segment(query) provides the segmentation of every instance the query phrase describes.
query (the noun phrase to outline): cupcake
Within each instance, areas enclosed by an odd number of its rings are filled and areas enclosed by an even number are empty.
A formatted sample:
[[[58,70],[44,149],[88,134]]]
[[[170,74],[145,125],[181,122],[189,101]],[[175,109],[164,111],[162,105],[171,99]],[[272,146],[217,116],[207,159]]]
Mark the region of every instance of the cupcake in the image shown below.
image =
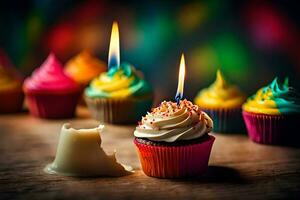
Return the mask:
[[[256,94],[250,97],[243,106],[243,115],[250,139],[257,143],[268,144],[300,144],[299,140],[300,136],[296,131],[298,127],[296,127],[300,122],[300,94],[293,88],[288,86],[288,80],[286,79],[284,83],[280,84],[276,77],[271,84],[258,90]]]
[[[92,56],[89,51],[85,50],[79,54],[75,57],[69,60],[66,65],[65,68],[65,73],[72,78],[84,89],[88,85],[91,80],[106,70],[106,64],[95,57]]]
[[[246,99],[246,96],[240,91],[238,87],[227,82],[220,70],[218,69],[215,82],[207,88],[200,91],[197,95],[194,101],[201,109],[208,113],[209,116],[213,119],[214,123],[214,132],[229,133],[236,133],[244,131],[244,124],[242,119],[241,108],[242,105]]]
[[[31,76],[26,79],[24,83],[23,88],[28,106],[29,110],[31,114],[37,117],[46,118],[66,118],[73,117],[74,115],[77,102],[80,95],[80,89],[78,85],[74,80],[67,76],[63,70],[62,65],[58,59],[56,58],[54,54],[50,54],[44,63],[39,68],[35,70]]]
[[[93,117],[98,120],[105,123],[113,123],[117,124],[132,123],[136,122],[147,110],[151,108],[153,96],[151,87],[143,78],[141,73],[137,71],[134,67],[128,64],[123,64],[119,67],[113,67],[107,72],[100,74],[97,78],[93,79],[89,86],[85,89],[84,98]]]
[[[8,67],[4,67],[1,63],[0,65],[0,113],[12,113],[16,112],[21,111],[24,97],[22,89],[22,79],[15,75],[12,70],[11,71]]]
[[[156,108],[152,109],[151,113],[148,113],[141,121],[134,132],[135,137],[134,142],[136,146],[144,173],[149,176],[161,178],[179,178],[197,176],[203,174],[207,168],[212,146],[215,138],[212,136],[208,135],[213,126],[213,122],[210,117],[197,106],[186,100],[182,100],[177,106],[177,103],[164,101]]]

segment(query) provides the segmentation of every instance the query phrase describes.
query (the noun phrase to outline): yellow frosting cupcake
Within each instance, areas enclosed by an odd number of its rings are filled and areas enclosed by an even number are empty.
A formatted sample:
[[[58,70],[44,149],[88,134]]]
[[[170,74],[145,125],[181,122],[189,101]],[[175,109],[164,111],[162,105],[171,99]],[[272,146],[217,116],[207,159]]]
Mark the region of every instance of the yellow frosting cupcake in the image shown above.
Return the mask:
[[[199,92],[195,99],[195,103],[200,106],[202,107],[209,108],[233,108],[240,107],[244,102],[246,98],[246,96],[239,90],[237,86],[228,83],[224,77],[220,70],[218,70],[215,82],[210,86],[209,87],[204,89]]]
[[[5,67],[0,66],[0,91],[4,91],[18,89],[21,87],[21,81],[12,76],[8,71],[3,68]]]
[[[263,144],[274,144],[300,146],[300,136],[297,131],[300,120],[300,95],[297,90],[289,85],[287,77],[284,82],[280,82],[276,77],[270,84],[261,88],[253,95],[249,97],[243,105],[243,116],[248,132],[248,136],[252,141]]]
[[[241,111],[241,107],[246,99],[246,95],[240,91],[238,87],[234,85],[227,82],[220,70],[218,69],[215,82],[207,88],[200,91],[194,100],[197,105],[206,112],[212,117],[215,125],[213,130],[216,132],[240,132],[244,130],[244,124],[242,120]]]
[[[0,113],[9,113],[16,112],[21,110],[23,104],[23,100],[24,96],[22,90],[22,81],[18,78],[8,69],[7,68],[0,65]]]
[[[69,60],[66,65],[65,70],[65,72],[77,82],[82,85],[84,86],[88,85],[91,80],[106,70],[106,64],[98,59],[94,57],[86,50],[84,50],[79,54],[75,57]]]
[[[108,72],[102,73],[96,78],[92,80],[84,92],[84,97],[93,117],[101,122],[117,124],[131,123],[135,123],[139,120],[140,116],[146,113],[151,108],[153,96],[152,88],[148,82],[143,78],[142,74],[131,65],[127,63],[123,63],[118,67],[113,67],[108,70]]]
[[[246,103],[243,104],[243,110],[250,113],[262,114],[273,115],[281,115],[300,114],[300,96],[298,92],[293,88],[289,86],[288,82],[288,78],[286,78],[284,83],[280,83],[276,77],[270,85],[264,87],[258,90],[256,94],[248,98]]]

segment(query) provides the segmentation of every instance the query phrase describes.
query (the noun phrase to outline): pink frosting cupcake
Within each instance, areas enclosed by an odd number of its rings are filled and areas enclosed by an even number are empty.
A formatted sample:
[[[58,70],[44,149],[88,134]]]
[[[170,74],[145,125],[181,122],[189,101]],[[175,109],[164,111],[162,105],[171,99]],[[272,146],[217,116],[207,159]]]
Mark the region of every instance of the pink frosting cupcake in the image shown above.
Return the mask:
[[[74,115],[79,96],[80,96],[80,89],[78,84],[72,79],[66,75],[60,62],[52,52],[43,64],[39,68],[35,70],[31,76],[26,79],[24,83],[23,88],[28,106],[31,114],[37,117],[46,118],[66,118],[73,117]]]

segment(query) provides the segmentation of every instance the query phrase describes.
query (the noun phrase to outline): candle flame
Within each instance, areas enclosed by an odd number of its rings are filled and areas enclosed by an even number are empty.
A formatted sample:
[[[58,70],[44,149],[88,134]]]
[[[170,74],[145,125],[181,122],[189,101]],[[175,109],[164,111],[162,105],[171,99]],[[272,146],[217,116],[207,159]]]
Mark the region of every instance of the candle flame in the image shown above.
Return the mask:
[[[184,54],[182,54],[180,64],[179,74],[178,79],[178,83],[177,92],[175,98],[177,102],[178,105],[179,103],[179,102],[183,97],[184,84],[185,72],[185,61]]]
[[[112,30],[111,34],[109,50],[108,63],[108,68],[117,67],[121,66],[120,65],[120,53],[119,36],[119,31],[118,24],[117,22],[113,22]]]

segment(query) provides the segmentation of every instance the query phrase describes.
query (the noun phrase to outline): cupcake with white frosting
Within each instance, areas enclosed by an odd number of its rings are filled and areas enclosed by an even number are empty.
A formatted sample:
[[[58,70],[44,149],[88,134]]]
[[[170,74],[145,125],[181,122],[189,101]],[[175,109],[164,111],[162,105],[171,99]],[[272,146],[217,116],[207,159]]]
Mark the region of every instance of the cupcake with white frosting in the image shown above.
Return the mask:
[[[145,174],[149,176],[163,178],[175,178],[195,176],[203,174],[207,168],[211,149],[215,138],[207,134],[213,129],[213,122],[209,116],[204,112],[200,110],[198,106],[187,100],[182,100],[179,104],[169,101],[164,101],[156,108],[155,108],[144,117],[136,128],[134,135],[135,137],[134,142],[137,147],[142,167]]]

